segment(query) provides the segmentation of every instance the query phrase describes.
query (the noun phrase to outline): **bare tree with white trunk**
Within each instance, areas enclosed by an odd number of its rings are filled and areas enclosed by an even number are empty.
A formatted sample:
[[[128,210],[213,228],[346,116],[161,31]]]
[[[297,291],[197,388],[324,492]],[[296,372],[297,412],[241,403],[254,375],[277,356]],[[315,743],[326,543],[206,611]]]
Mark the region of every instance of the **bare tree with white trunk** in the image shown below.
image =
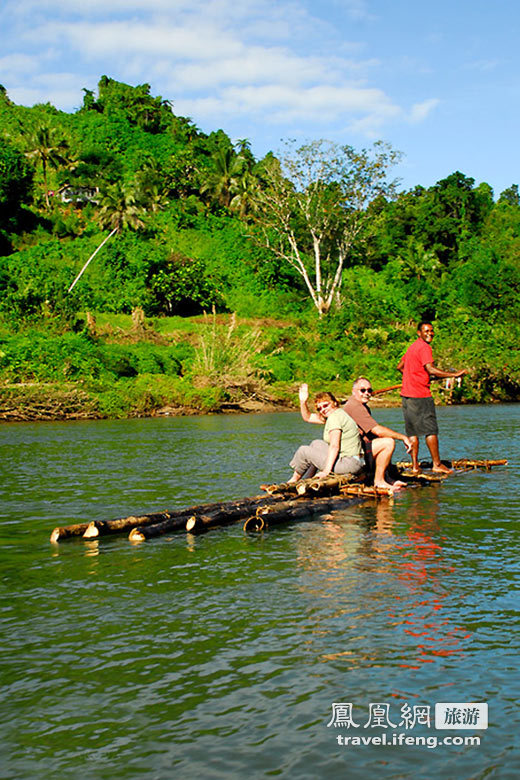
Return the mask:
[[[255,220],[263,243],[281,260],[292,266],[301,276],[320,316],[326,314],[339,295],[343,271],[351,248],[363,225],[368,204],[378,195],[393,197],[398,181],[387,181],[387,170],[399,161],[401,154],[382,142],[376,142],[371,150],[356,151],[350,146],[341,146],[325,140],[317,140],[298,147],[294,141],[287,142],[285,154],[266,159],[262,175],[264,186],[258,196],[258,209]]]

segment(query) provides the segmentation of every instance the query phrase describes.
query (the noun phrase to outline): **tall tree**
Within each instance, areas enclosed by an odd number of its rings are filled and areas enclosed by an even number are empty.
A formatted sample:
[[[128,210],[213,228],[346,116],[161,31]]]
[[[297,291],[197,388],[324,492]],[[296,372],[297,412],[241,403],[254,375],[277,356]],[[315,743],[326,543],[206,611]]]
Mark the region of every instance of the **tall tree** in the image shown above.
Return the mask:
[[[263,168],[262,177],[265,183],[259,195],[258,212],[256,218],[262,241],[284,262],[289,263],[302,277],[320,317],[328,312],[340,289],[343,270],[350,250],[365,221],[367,204],[378,195],[393,196],[397,182],[386,182],[387,171],[401,156],[387,144],[376,142],[372,150],[355,151],[351,146],[340,146],[324,139],[297,147],[293,141],[288,143],[286,152],[279,160],[271,158]]]
[[[202,186],[202,192],[206,192],[212,195],[219,204],[227,208],[230,204],[233,194],[233,190],[236,188],[238,179],[245,169],[245,162],[243,157],[237,154],[231,146],[218,148],[212,157],[214,170],[207,176],[206,180]]]
[[[259,194],[259,186],[258,179],[248,170],[246,169],[233,180],[231,192],[232,196],[229,205],[230,211],[237,213],[241,219],[245,219],[247,216],[255,213],[257,209]]]
[[[137,203],[142,206],[145,211],[151,211],[155,213],[165,208],[168,203],[164,178],[160,168],[153,159],[144,165],[136,174],[134,184],[134,190]]]
[[[57,169],[68,164],[68,158],[69,148],[68,144],[56,128],[51,127],[47,125],[40,124],[27,136],[27,143],[28,149],[24,152],[27,158],[35,161],[37,165],[41,165],[43,177],[45,196],[45,202],[48,210],[50,207],[48,185],[48,172],[49,168]]]
[[[32,194],[33,170],[20,152],[12,146],[0,139],[0,253],[7,251],[10,244],[7,238],[7,234],[17,229],[23,211],[22,205],[29,202]]]

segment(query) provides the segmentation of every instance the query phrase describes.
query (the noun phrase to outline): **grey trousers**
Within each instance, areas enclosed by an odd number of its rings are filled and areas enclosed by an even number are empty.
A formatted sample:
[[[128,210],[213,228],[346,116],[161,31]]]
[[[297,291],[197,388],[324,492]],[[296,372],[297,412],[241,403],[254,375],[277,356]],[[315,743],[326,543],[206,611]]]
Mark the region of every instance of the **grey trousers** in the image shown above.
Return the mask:
[[[299,447],[289,465],[299,474],[306,474],[306,476],[312,476],[318,471],[322,470],[327,460],[329,446],[324,440],[315,440],[309,445],[303,445]],[[347,474],[356,474],[362,470],[363,466],[363,459],[354,457],[338,458],[333,468],[333,472],[340,475]]]

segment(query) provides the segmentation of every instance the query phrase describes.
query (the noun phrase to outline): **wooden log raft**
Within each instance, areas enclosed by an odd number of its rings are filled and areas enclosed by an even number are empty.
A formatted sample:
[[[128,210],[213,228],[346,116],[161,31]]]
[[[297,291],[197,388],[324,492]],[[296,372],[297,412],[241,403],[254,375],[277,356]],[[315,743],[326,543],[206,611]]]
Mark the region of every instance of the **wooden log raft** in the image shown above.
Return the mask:
[[[102,536],[122,533],[131,529],[131,541],[140,541],[184,528],[189,517],[223,516],[227,513],[236,518],[248,517],[260,503],[266,505],[296,497],[298,489],[306,494],[305,486],[308,481],[314,486],[309,495],[313,496],[322,489],[337,493],[340,485],[345,483],[346,477],[329,477],[320,488],[319,480],[303,480],[298,483],[282,483],[278,485],[261,486],[269,494],[223,502],[215,502],[193,506],[183,509],[136,516],[131,516],[104,521],[95,521],[54,528],[49,539],[53,544],[66,539],[80,536],[86,539],[94,539]]]
[[[130,540],[138,542],[177,530],[185,530],[196,533],[212,527],[245,520],[244,528],[259,528],[265,520],[259,521],[266,513],[273,514],[270,522],[281,522],[282,518],[290,520],[330,510],[336,506],[344,506],[353,500],[372,497],[393,496],[392,489],[376,488],[362,484],[364,477],[340,476],[333,475],[325,479],[317,480],[313,478],[295,483],[284,483],[277,485],[262,485],[261,488],[268,494],[225,502],[217,502],[194,506],[181,510],[78,524],[55,528],[51,534],[51,542],[55,543],[61,540],[81,536],[86,539],[92,539],[104,535],[124,532],[130,528]],[[401,479],[411,483],[424,484],[443,481],[447,475],[437,474],[413,473],[407,470],[411,468],[412,463],[402,462],[397,464]],[[507,465],[507,460],[480,460],[461,459],[443,462],[457,469],[483,468],[487,470],[496,465]],[[431,467],[431,463],[421,462],[421,467]]]
[[[208,505],[192,508],[190,515],[186,521],[185,530],[192,533],[199,533],[212,527],[230,524],[255,515],[251,515],[260,507],[264,508],[282,502],[286,503],[290,499],[297,500],[301,503],[305,499],[313,505],[319,495],[338,495],[341,488],[351,483],[355,478],[351,475],[332,475],[324,479],[317,480],[313,478],[295,483],[283,483],[272,485],[262,485],[261,489],[265,490],[268,495],[228,502],[224,504]],[[175,527],[167,521],[156,525],[150,525],[146,527],[133,528],[129,536],[130,541],[139,542],[161,535],[182,526],[179,517],[179,523],[175,522]]]

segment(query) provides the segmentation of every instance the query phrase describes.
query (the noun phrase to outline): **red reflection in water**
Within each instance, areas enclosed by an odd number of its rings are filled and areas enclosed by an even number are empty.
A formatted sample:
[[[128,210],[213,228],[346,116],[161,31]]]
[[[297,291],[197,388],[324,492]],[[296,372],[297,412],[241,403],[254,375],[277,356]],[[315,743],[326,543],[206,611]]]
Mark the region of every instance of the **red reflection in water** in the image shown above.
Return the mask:
[[[445,577],[456,569],[443,560],[443,550],[438,521],[439,485],[422,490],[410,490],[402,497],[408,504],[405,516],[388,500],[382,499],[368,509],[356,508],[352,513],[353,524],[348,523],[345,513],[340,514],[341,522],[334,522],[334,515],[325,519],[333,521],[317,523],[314,534],[307,528],[298,550],[299,563],[304,569],[319,572],[320,576],[315,582],[305,580],[304,591],[318,597],[335,599],[334,617],[345,616],[352,631],[373,619],[381,602],[390,602],[388,613],[391,627],[402,631],[407,638],[403,650],[411,660],[398,663],[402,668],[419,669],[440,659],[461,654],[464,649],[461,642],[470,636],[466,629],[452,624],[445,603],[448,593]],[[366,613],[352,617],[353,599],[359,608],[360,594],[355,576],[345,576],[350,571],[369,572],[381,585],[381,593],[371,593],[366,600]],[[358,646],[356,659],[381,664],[381,648],[365,648],[361,654]],[[321,655],[325,661],[348,657],[352,660],[352,650],[347,648],[342,651]],[[369,527],[364,531],[359,527],[364,512],[371,517]],[[322,636],[329,632],[317,623],[312,633]],[[396,580],[407,588],[404,594],[391,582]],[[360,632],[356,639],[364,639]],[[320,622],[314,613],[313,620]]]
[[[444,601],[448,595],[444,582],[446,575],[454,572],[456,568],[443,562],[443,548],[433,537],[440,540],[438,520],[438,487],[432,486],[429,490],[428,501],[424,500],[423,492],[415,491],[411,496],[411,503],[406,515],[406,521],[409,526],[405,536],[398,537],[394,563],[398,579],[406,585],[409,594],[405,596],[394,595],[395,601],[402,602],[403,612],[396,609],[388,611],[394,626],[401,626],[405,634],[416,639],[417,655],[413,662],[399,664],[405,668],[420,669],[422,664],[434,663],[436,658],[457,655],[463,652],[461,641],[471,635],[463,628],[454,625],[446,615],[443,620]]]

